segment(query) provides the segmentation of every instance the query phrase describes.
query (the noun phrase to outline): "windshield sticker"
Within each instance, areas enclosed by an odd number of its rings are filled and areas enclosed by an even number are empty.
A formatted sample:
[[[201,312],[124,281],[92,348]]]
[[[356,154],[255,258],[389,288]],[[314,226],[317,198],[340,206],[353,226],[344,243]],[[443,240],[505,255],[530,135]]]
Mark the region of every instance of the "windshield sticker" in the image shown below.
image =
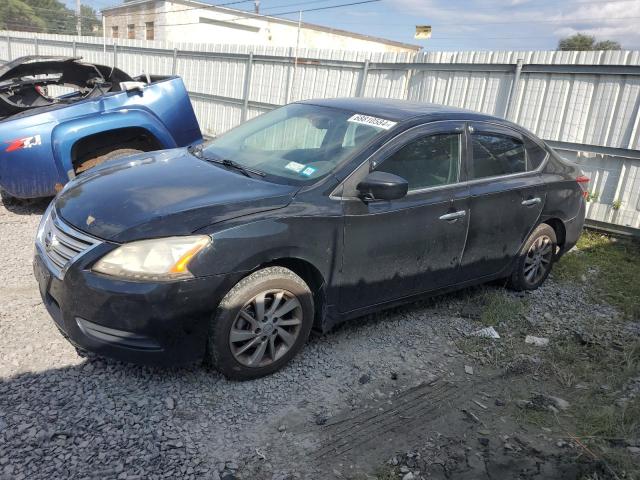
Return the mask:
[[[395,126],[397,123],[392,121],[380,118],[360,114],[356,114],[351,117],[347,120],[350,122],[368,125],[386,130],[387,130]]]
[[[305,167],[304,165],[293,161],[292,161],[285,165],[285,169],[291,170],[297,173],[300,173]]]
[[[303,175],[307,177],[310,177],[316,170],[316,168],[312,167],[307,167],[300,173]]]

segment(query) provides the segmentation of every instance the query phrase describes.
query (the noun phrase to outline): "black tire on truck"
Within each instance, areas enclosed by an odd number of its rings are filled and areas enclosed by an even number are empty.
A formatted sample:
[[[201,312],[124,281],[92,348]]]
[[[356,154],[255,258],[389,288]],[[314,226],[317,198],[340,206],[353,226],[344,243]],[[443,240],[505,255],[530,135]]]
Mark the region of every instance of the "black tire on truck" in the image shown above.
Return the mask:
[[[0,201],[1,199],[3,205],[5,206],[9,206],[14,205],[16,204],[18,200],[17,198],[12,196],[8,193],[2,189],[0,187]]]

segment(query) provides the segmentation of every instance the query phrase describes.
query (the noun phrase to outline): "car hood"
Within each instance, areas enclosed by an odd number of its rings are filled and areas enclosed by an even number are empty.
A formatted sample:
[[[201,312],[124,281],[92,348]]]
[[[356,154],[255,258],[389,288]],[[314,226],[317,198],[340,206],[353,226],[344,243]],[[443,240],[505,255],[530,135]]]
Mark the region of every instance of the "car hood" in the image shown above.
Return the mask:
[[[125,242],[148,238],[190,234],[203,227],[236,217],[284,207],[290,203],[298,188],[247,177],[236,171],[196,158],[185,149],[177,149],[136,155],[106,163],[83,174],[69,184],[57,197],[55,205],[59,216],[74,227],[96,237],[116,242]]]

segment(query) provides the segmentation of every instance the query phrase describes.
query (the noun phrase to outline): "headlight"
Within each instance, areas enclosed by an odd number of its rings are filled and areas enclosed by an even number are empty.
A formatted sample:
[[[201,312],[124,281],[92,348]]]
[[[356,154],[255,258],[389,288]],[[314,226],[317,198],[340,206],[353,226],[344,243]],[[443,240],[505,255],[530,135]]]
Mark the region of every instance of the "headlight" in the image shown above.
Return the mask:
[[[172,237],[132,242],[121,246],[106,255],[93,266],[93,271],[112,276],[135,280],[149,280],[164,281],[194,277],[187,267],[195,255],[212,242],[209,236],[190,236],[188,237]]]

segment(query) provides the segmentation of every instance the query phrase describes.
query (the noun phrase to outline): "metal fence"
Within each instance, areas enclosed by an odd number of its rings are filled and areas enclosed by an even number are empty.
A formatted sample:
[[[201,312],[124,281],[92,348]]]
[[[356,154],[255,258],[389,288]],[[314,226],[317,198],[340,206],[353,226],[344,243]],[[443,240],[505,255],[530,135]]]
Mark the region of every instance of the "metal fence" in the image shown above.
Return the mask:
[[[61,55],[80,56],[88,61],[116,66],[130,73],[178,74],[184,79],[203,132],[212,136],[223,132],[243,121],[288,102],[306,98],[352,96],[406,99],[444,104],[497,115],[521,124],[549,142],[566,157],[579,164],[591,178],[591,195],[587,215],[593,223],[638,232],[640,220],[640,51],[588,52],[539,51],[535,52],[461,52],[379,53],[206,44],[174,43],[151,41],[96,38],[0,31],[0,60],[5,61],[24,55]]]

